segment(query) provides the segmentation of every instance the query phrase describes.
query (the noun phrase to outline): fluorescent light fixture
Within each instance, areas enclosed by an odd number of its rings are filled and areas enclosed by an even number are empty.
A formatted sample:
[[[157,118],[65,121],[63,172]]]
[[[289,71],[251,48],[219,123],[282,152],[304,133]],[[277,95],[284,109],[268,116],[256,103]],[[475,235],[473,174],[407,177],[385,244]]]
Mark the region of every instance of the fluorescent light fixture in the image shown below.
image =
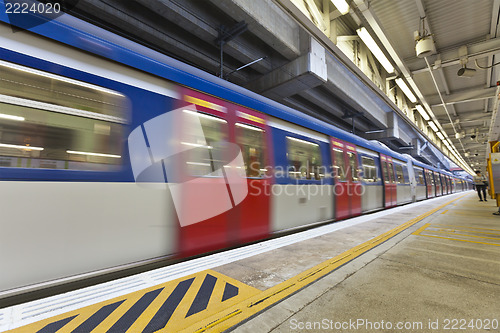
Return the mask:
[[[25,119],[24,117],[16,116],[12,115],[2,114],[0,112],[0,118],[5,119],[19,121],[24,121]]]
[[[65,82],[98,91],[113,95],[124,97],[124,95],[109,89],[94,85],[57,75],[42,71],[37,70],[27,67],[22,66],[8,62],[0,60],[0,66],[2,66],[21,71],[53,79]]]
[[[236,126],[239,127],[256,131],[262,132],[265,131],[261,129],[253,126],[240,123],[236,123]]]
[[[26,146],[20,145],[4,144],[0,143],[0,147],[7,148],[19,149],[28,150],[32,150],[41,151],[45,149],[41,147]]]
[[[87,152],[77,151],[67,150],[66,152],[69,154],[74,154],[92,156],[106,157],[113,158],[121,158],[121,156],[119,155],[107,154],[99,153]]]
[[[226,123],[226,121],[222,119],[218,118],[217,117],[194,111],[188,110],[183,110],[183,112],[184,112],[191,115],[197,116],[203,118],[209,119],[220,122],[225,123]]]
[[[345,0],[331,0],[334,5],[339,11],[342,15],[344,15],[348,13],[350,8],[349,7],[349,6]]]
[[[292,137],[287,136],[286,138],[293,141],[299,142],[305,144],[313,145],[315,146],[319,146],[318,144],[303,140]]]
[[[213,147],[211,146],[200,144],[184,142],[181,142],[182,145],[188,145],[188,146],[204,148],[209,149],[213,149]]]
[[[191,165],[201,166],[205,166],[209,167],[212,166],[208,163],[196,162],[186,162],[186,164]]]
[[[444,139],[444,135],[440,132],[438,132],[436,133],[440,140],[441,138],[442,142]],[[444,142],[446,142],[445,140]]]
[[[416,108],[417,110],[422,117],[425,121],[429,121],[430,119],[430,117],[425,110],[422,105],[418,104],[417,103]]]
[[[428,124],[434,132],[438,132],[439,130],[435,123],[433,121],[429,121]]]
[[[395,81],[398,86],[400,87],[403,92],[413,104],[417,102],[417,98],[415,96],[408,87],[402,78],[397,78]]]
[[[390,62],[376,43],[365,28],[361,27],[362,28],[355,30],[364,43],[370,50],[377,59],[388,73],[394,73],[394,68]]]

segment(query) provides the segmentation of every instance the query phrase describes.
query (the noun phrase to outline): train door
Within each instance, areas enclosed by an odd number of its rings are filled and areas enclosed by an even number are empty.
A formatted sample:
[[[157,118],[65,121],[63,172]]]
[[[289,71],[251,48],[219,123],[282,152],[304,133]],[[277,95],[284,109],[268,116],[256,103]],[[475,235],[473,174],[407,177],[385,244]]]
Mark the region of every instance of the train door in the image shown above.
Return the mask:
[[[241,242],[247,242],[257,240],[268,235],[270,226],[270,201],[272,178],[270,174],[269,166],[274,165],[270,160],[272,155],[270,151],[270,132],[266,124],[264,115],[254,111],[238,106],[234,109],[235,123],[234,129],[235,133],[235,141],[240,147],[245,166],[245,174],[247,181],[248,195],[240,204],[235,207],[236,211],[235,225],[238,223],[236,230],[234,230],[236,234],[235,238]]]
[[[176,188],[172,195],[180,227],[179,234],[179,250],[182,256],[188,256],[228,246],[228,227],[232,205],[222,168],[218,165],[218,161],[226,158],[224,149],[216,143],[230,143],[230,134],[226,102],[185,88],[183,92],[182,119],[179,125],[181,133],[179,140],[180,150],[186,149],[183,156],[172,162],[179,164],[177,169],[182,175],[181,180],[174,179],[167,173],[167,178],[171,187],[174,181]]]
[[[393,161],[391,157],[387,157],[388,169],[390,178],[392,182],[391,185],[391,189],[392,193],[391,197],[392,199],[391,206],[396,206],[397,204],[397,188],[395,172],[395,167]]]
[[[442,191],[441,180],[440,174],[434,171],[433,173],[435,184],[435,190],[436,196],[440,196],[442,195]]]
[[[387,208],[395,206],[397,202],[397,189],[395,181],[394,171],[394,167],[393,162],[391,157],[381,154],[381,162],[382,166],[385,192],[385,207]]]
[[[335,218],[338,220],[361,214],[361,186],[358,174],[358,162],[357,153],[354,145],[342,141],[331,137],[333,169],[335,182],[334,186],[335,202]]]
[[[359,176],[358,156],[357,154],[356,147],[350,143],[346,143],[346,148],[347,160],[349,165],[348,172],[349,175],[348,180],[349,191],[350,201],[350,215],[353,216],[361,215],[361,197],[362,191],[361,184],[361,180]]]
[[[425,169],[424,170],[426,183],[427,189],[427,198],[431,198],[435,196],[434,187],[434,182],[432,174],[432,171]]]
[[[266,177],[269,153],[267,149],[267,134],[264,116],[250,110],[243,110],[228,102],[188,89],[182,89],[183,102],[182,107],[183,121],[177,131],[181,132],[179,142],[181,152],[175,162],[180,165],[176,168],[182,177],[171,191],[180,226],[179,237],[179,250],[182,256],[189,256],[234,245],[239,242],[253,240],[267,236],[269,228],[269,191],[263,190],[271,180]],[[170,175],[166,175],[170,183]]]

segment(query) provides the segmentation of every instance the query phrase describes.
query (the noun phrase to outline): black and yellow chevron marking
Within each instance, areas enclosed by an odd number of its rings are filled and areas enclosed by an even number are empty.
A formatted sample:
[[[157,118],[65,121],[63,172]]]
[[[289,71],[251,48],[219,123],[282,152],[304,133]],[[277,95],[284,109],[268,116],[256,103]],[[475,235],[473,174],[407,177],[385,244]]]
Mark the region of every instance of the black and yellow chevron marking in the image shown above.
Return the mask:
[[[7,332],[16,333],[67,333],[114,332],[118,333],[131,332],[176,332],[259,293],[258,289],[249,286],[214,271],[208,270],[179,279],[73,311],[12,330]]]

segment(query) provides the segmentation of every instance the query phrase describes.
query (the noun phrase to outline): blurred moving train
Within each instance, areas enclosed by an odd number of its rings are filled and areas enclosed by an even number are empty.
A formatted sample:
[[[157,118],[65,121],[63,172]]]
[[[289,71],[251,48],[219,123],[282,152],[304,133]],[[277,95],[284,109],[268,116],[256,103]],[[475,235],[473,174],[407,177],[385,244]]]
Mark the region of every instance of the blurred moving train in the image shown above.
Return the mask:
[[[281,232],[350,217],[407,203],[470,189],[471,185],[465,180],[390,150],[382,144],[365,140],[87,23],[67,15],[23,31],[12,32],[7,15],[0,13],[0,226],[0,262],[1,266],[0,297],[69,280],[113,270],[169,256],[184,257],[264,239]],[[176,110],[196,121],[197,131],[180,124],[165,116]],[[230,160],[235,160],[240,182],[229,176]],[[226,158],[223,142],[239,148]],[[164,152],[171,138],[176,138],[174,152]],[[180,222],[182,214],[195,215],[189,223]],[[192,187],[170,185],[192,182]],[[170,175],[169,169],[176,170],[177,175]],[[168,136],[177,130],[178,136]]]

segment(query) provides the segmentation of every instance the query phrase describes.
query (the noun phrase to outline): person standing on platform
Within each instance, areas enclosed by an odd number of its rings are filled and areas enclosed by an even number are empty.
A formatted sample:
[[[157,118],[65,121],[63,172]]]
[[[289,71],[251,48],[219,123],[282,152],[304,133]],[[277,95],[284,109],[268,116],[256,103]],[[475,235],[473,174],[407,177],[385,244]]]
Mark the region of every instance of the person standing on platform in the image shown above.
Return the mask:
[[[473,181],[474,179],[474,184],[478,193],[478,195],[480,200],[479,201],[487,201],[486,194],[487,183],[486,178],[482,175],[480,171],[478,171],[480,170],[476,171],[476,176],[474,176]],[[483,199],[484,196],[484,200]]]

